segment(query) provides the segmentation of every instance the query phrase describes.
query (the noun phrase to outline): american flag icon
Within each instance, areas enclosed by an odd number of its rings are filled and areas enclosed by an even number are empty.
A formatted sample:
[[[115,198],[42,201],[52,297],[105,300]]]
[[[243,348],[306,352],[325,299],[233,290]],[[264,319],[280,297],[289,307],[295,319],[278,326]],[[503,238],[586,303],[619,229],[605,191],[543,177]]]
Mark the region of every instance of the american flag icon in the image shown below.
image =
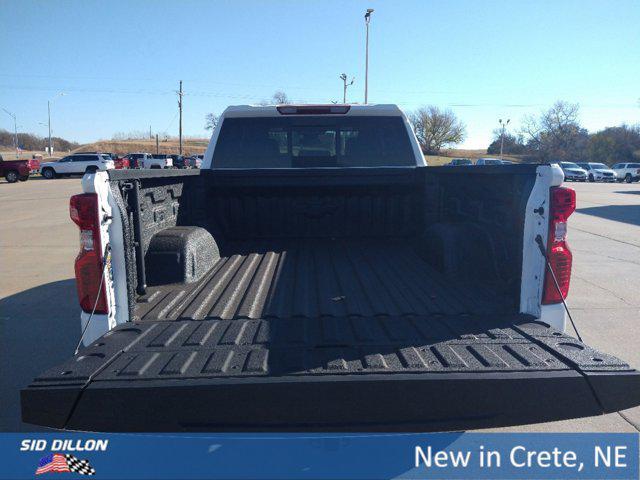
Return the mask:
[[[55,453],[54,454],[50,454],[40,459],[35,475],[53,472],[61,473],[68,472],[75,472],[84,475],[95,475],[95,469],[91,467],[88,460],[79,460],[75,455]]]

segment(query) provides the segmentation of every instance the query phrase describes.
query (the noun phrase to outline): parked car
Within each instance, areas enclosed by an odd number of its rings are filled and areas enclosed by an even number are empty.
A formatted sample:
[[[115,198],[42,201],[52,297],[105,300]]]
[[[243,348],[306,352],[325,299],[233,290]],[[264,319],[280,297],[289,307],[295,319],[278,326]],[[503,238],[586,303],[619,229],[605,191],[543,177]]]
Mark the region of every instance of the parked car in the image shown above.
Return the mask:
[[[151,158],[151,153],[138,152],[136,153],[129,153],[122,158],[129,162],[129,168],[143,168],[144,159]]]
[[[173,167],[173,160],[170,155],[164,154],[152,154],[151,157],[145,157],[143,160],[142,168],[153,169],[161,168],[161,169]]]
[[[468,166],[473,165],[473,163],[471,159],[465,158],[454,158],[447,164],[445,165],[450,166]]]
[[[589,182],[615,182],[617,179],[616,173],[610,168],[606,165],[602,163],[588,162],[577,162],[577,165],[586,171]]]
[[[501,164],[506,165],[510,165],[515,164],[515,162],[507,160],[500,160]]]
[[[587,179],[587,171],[579,166],[575,163],[571,162],[559,162],[559,165],[563,172],[566,181],[576,181],[585,182]]]
[[[116,155],[114,159],[113,157],[115,169],[124,169],[129,168],[130,164],[128,158],[117,156]]]
[[[5,178],[8,183],[14,183],[18,181],[25,181],[29,179],[30,171],[29,160],[4,160],[0,154],[0,176]]]
[[[172,155],[168,155],[168,157],[172,159],[172,166],[175,168],[185,168],[185,157],[181,155],[173,154]]]
[[[96,153],[77,153],[65,157],[57,161],[45,162],[41,164],[40,172],[43,177],[47,179],[57,178],[62,176],[82,174],[96,170],[102,171],[112,169],[116,166],[113,161],[109,156]]]
[[[640,163],[619,163],[612,166],[612,170],[616,173],[617,181],[622,182],[631,183],[635,181],[640,181]]]
[[[566,241],[567,221],[577,205],[574,191],[561,185],[564,177],[558,165],[495,166],[500,175],[486,175],[484,169],[467,168],[463,175],[452,175],[452,168],[428,168],[406,116],[394,105],[231,106],[223,113],[200,170],[150,171],[114,170],[85,177],[82,194],[70,198],[71,217],[83,234],[75,268],[85,349],[44,373],[20,393],[23,422],[78,431],[280,431],[284,429],[327,431],[429,429],[456,430],[548,421],[620,411],[640,404],[640,373],[622,361],[566,334],[564,300],[570,287],[572,256]]]
[[[185,157],[185,167],[190,168],[200,168],[202,162],[203,156],[204,155],[192,155],[188,157]]]
[[[500,159],[492,158],[478,158],[475,163],[475,165],[479,166],[484,165],[502,165],[502,161]]]
[[[40,169],[40,165],[43,160],[43,156],[40,154],[33,154],[31,159],[28,160],[29,167],[30,171],[30,173],[38,173]]]

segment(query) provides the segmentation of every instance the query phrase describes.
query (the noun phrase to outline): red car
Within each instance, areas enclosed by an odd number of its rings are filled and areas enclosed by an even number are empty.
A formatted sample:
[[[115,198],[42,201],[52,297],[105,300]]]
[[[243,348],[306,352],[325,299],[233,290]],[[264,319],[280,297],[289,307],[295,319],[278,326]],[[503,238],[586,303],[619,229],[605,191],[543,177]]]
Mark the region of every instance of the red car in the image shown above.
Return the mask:
[[[31,173],[35,173],[39,172],[40,168],[40,164],[43,159],[42,155],[38,154],[34,154],[31,159],[28,160],[29,168]]]
[[[114,160],[115,169],[126,169],[130,168],[130,163],[128,158],[122,157],[115,157]]]
[[[116,154],[109,152],[101,152],[102,155],[106,155],[110,157],[114,162],[114,168],[117,169],[124,169],[129,168],[129,159],[126,157],[122,157]]]
[[[8,183],[14,183],[19,180],[24,181],[28,180],[30,172],[29,160],[10,160],[4,161],[0,154],[0,176],[4,177]]]

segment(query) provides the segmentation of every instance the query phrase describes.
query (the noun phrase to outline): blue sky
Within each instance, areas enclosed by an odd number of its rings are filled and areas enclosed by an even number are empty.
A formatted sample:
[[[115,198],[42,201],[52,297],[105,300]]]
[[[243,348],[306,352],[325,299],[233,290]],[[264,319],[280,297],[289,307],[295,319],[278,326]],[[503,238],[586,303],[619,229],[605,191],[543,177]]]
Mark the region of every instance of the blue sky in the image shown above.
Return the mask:
[[[0,106],[17,114],[20,130],[46,135],[47,101],[61,91],[68,94],[53,101],[52,118],[53,134],[84,142],[110,137],[116,132],[153,130],[177,135],[177,102],[175,94],[179,80],[184,80],[184,134],[205,136],[204,119],[207,112],[220,112],[229,104],[253,103],[269,98],[276,89],[282,89],[296,102],[324,102],[342,99],[342,84],[337,75],[343,72],[356,78],[348,99],[362,102],[364,83],[364,10],[375,8],[371,24],[369,92],[370,103],[396,103],[406,110],[429,104],[452,109],[467,125],[468,136],[463,147],[486,148],[499,118],[511,118],[515,130],[525,114],[535,114],[559,99],[580,103],[582,124],[590,130],[626,123],[640,123],[640,1],[537,0],[533,1],[428,0],[424,1],[118,1],[52,1],[0,0]],[[0,128],[12,129],[12,118],[0,111]]]

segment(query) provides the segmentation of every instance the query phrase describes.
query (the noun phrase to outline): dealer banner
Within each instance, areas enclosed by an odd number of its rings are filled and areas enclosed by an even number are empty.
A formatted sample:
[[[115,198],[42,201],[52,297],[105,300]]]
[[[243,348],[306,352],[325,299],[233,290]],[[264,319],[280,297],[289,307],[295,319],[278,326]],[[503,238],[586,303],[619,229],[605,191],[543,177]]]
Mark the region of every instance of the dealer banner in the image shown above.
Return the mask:
[[[85,477],[125,479],[350,479],[431,478],[516,479],[639,479],[639,443],[637,434],[527,434],[519,433],[365,434],[84,434],[58,433],[22,433],[18,434],[0,434],[0,454],[3,459],[0,478],[76,478]]]

